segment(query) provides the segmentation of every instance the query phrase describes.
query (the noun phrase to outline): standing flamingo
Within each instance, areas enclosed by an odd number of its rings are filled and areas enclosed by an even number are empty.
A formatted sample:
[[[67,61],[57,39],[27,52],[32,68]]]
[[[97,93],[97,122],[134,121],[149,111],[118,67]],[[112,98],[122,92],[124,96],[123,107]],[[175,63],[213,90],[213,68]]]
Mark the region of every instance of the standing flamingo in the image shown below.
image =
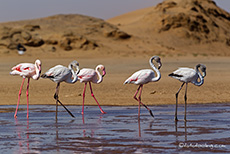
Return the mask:
[[[49,70],[40,76],[43,78],[48,78],[53,81],[57,83],[56,90],[55,95],[54,93],[54,98],[56,101],[56,118],[57,116],[58,102],[63,106],[72,117],[74,117],[74,115],[62,104],[58,98],[59,89],[60,85],[60,83],[64,81],[64,82],[73,84],[74,83],[78,80],[77,74],[79,71],[79,64],[78,62],[74,60],[69,64],[68,68],[64,66],[61,65],[57,65],[49,69]],[[76,70],[76,72],[74,72],[74,67]]]
[[[29,63],[21,63],[15,66],[11,69],[10,75],[19,75],[24,78],[23,79],[19,92],[18,96],[18,100],[16,110],[14,116],[16,119],[17,117],[17,112],[19,105],[21,94],[22,88],[26,77],[27,79],[28,77],[27,89],[26,93],[27,97],[27,118],[29,118],[29,86],[30,78],[33,78],[34,80],[38,80],[40,76],[41,70],[41,61],[36,59],[35,64]]]
[[[141,96],[143,85],[144,84],[146,84],[150,82],[155,82],[159,80],[160,80],[161,76],[159,69],[160,69],[162,65],[161,62],[160,58],[158,56],[154,56],[150,58],[149,63],[153,70],[149,69],[143,69],[136,72],[127,79],[124,83],[124,84],[131,83],[138,85],[140,85],[139,86],[135,94],[134,95],[134,99],[138,101],[139,103],[138,113],[138,117],[140,117],[140,104],[141,104],[149,111],[151,116],[154,117],[151,110],[144,104],[141,101]],[[152,61],[155,60],[158,64],[158,68],[156,68]],[[140,91],[138,99],[136,96],[139,91]],[[157,75],[156,77],[154,71],[155,71]]]
[[[83,92],[83,101],[82,110],[82,114],[84,114],[84,106],[85,92],[88,81],[89,83],[91,94],[91,96],[94,98],[100,109],[101,113],[105,114],[106,112],[103,111],[93,93],[93,92],[91,84],[92,81],[92,83],[96,83],[98,84],[102,82],[103,81],[103,77],[104,77],[106,73],[105,68],[103,65],[98,65],[94,71],[94,69],[86,68],[81,69],[78,75],[78,77],[80,81],[80,82],[84,82],[85,84]],[[99,71],[99,69],[102,70],[103,74],[101,75]]]
[[[173,72],[174,73],[169,74],[169,76],[178,80],[182,82],[183,82],[181,86],[177,92],[176,95],[176,104],[175,117],[175,121],[178,121],[177,115],[178,99],[178,95],[180,91],[186,82],[185,95],[184,94],[185,105],[185,110],[184,119],[186,122],[186,118],[187,102],[187,86],[189,82],[192,83],[197,86],[201,86],[204,82],[204,78],[206,75],[206,66],[202,64],[197,64],[195,68],[196,69],[188,68],[180,68]],[[203,74],[201,75],[200,71],[199,73],[199,67]],[[199,78],[199,82],[198,80]]]

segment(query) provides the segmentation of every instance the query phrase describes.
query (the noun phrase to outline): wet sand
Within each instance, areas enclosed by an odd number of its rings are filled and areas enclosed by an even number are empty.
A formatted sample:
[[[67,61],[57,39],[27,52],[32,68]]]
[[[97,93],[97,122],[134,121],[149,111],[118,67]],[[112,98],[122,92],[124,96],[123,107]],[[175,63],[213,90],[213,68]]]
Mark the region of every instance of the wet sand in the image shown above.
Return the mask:
[[[59,105],[58,120],[55,119],[55,106],[45,105],[30,105],[30,116],[28,120],[26,118],[26,106],[22,105],[18,113],[18,119],[13,118],[15,106],[7,105],[0,106],[0,114],[1,118],[0,123],[1,136],[0,143],[0,149],[1,153],[101,153],[170,153],[189,153],[193,152],[202,153],[206,152],[211,153],[230,152],[230,138],[229,134],[230,128],[230,107],[229,103],[214,103],[210,104],[188,104],[187,122],[183,122],[184,108],[183,104],[179,106],[179,120],[177,123],[173,122],[175,105],[165,105],[149,106],[153,111],[155,118],[151,117],[146,109],[142,107],[140,121],[137,116],[138,106],[101,106],[108,114],[100,114],[99,108],[95,106],[86,106],[84,118],[81,114],[81,106],[68,106],[68,108],[77,118],[73,118]]]

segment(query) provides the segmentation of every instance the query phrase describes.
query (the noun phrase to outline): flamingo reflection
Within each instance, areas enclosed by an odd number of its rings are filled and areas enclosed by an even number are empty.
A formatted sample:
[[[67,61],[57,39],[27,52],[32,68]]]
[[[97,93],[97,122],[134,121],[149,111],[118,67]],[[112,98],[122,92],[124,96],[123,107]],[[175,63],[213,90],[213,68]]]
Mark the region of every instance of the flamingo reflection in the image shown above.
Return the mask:
[[[187,121],[184,121],[184,129],[185,143],[187,140]],[[175,121],[175,125],[176,139],[177,143],[178,141],[178,124],[177,126],[178,121]]]
[[[18,149],[17,153],[30,153],[29,140],[29,119],[27,119],[27,122],[26,131],[21,127],[24,125],[19,124],[18,120],[19,119],[15,118],[16,131],[18,136],[19,142],[19,151]],[[26,139],[24,142],[24,140],[21,134],[25,133],[23,132],[26,132]],[[24,147],[25,142],[26,142],[26,150]]]

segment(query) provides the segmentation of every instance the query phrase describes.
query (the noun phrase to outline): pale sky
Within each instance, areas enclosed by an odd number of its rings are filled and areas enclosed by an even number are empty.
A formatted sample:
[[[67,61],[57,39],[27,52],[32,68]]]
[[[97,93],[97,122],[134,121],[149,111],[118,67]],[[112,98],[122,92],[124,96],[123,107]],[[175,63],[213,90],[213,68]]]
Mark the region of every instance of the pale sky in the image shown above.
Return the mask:
[[[0,0],[0,22],[14,21],[21,20],[38,18],[45,17],[58,14],[81,14],[95,17],[103,19],[108,19],[128,12],[152,6],[154,6],[164,0]],[[214,0],[218,6],[229,12],[230,12],[230,0]]]

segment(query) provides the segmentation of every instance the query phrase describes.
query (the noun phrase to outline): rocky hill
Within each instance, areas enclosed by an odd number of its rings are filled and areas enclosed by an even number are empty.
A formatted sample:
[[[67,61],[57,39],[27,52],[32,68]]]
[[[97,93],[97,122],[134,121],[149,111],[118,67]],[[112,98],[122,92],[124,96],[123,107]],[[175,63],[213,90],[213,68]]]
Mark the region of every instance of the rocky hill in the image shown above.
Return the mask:
[[[109,22],[119,26],[123,30],[135,36],[140,36],[143,40],[146,39],[153,45],[152,48],[155,49],[154,46],[159,46],[158,50],[162,50],[166,54],[185,54],[190,53],[208,55],[230,55],[230,14],[217,6],[214,1],[210,0],[167,0],[154,7],[144,9],[133,12],[117,17],[110,19]],[[134,14],[137,18],[133,18]]]
[[[80,15],[75,15],[57,15],[39,19],[20,21],[4,23],[0,23],[0,50],[5,51],[16,52],[17,45],[20,43],[31,50],[41,47],[47,54],[50,52],[58,52],[74,50],[81,50],[85,51],[90,50],[110,50],[109,42],[113,43],[118,42],[121,46],[120,40],[128,40],[132,36],[121,31],[115,26],[104,21],[104,20],[92,17]]]
[[[86,53],[114,54],[124,56],[132,55],[136,56],[141,55],[151,55],[156,54],[168,56],[181,55],[209,55],[230,56],[230,14],[217,6],[213,0],[166,0],[155,6],[132,12],[105,21],[97,18],[75,14],[65,15],[57,15],[39,19],[0,23],[0,54],[8,55],[17,53],[16,47],[18,43],[23,44],[31,55],[35,53],[60,53],[68,53],[68,51]]]

